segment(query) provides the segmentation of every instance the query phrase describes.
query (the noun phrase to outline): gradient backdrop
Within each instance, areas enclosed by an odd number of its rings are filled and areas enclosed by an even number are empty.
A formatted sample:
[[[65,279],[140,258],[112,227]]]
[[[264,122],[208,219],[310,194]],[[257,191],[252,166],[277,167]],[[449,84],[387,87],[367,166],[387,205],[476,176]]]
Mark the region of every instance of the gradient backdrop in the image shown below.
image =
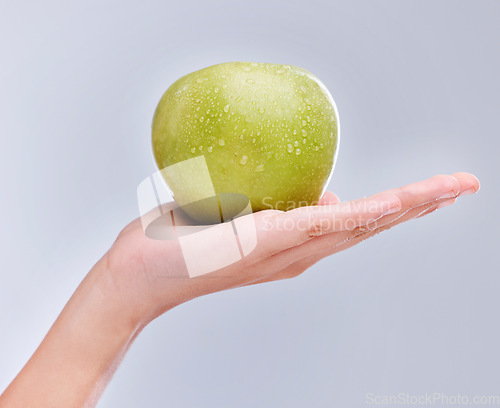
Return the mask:
[[[165,89],[178,77],[208,65],[237,59],[299,65],[315,73],[328,86],[339,108],[342,133],[339,159],[330,186],[345,201],[442,173],[469,171],[479,176],[483,190],[421,220],[411,222],[321,262],[297,279],[219,293],[182,305],[153,322],[136,341],[101,400],[99,407],[147,408],[365,407],[365,394],[429,393],[500,394],[500,305],[498,192],[499,148],[500,1],[460,1],[284,1],[83,1],[3,2],[0,14],[0,212],[0,390],[4,389],[28,359],[84,275],[111,244],[122,227],[137,216],[136,186],[155,170],[150,148],[150,127],[154,108]]]

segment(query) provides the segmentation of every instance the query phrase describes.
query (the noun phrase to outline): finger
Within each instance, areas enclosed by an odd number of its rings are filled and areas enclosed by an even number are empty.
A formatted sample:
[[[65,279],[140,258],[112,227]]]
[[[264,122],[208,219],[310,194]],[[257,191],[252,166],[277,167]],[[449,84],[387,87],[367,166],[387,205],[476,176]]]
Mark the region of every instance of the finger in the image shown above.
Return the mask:
[[[363,232],[372,230],[390,224],[396,225],[409,220],[438,208],[453,204],[460,192],[470,188],[478,188],[478,180],[473,176],[466,173],[456,173],[458,177],[452,176],[438,175],[424,181],[407,185],[397,189],[389,190],[400,197],[402,204],[402,211],[389,215],[380,219],[375,222],[338,235],[341,242],[351,238]]]
[[[255,284],[281,280],[296,277],[323,258],[352,247],[373,236],[383,231],[391,228],[399,224],[422,216],[437,210],[440,205],[449,202],[455,202],[455,199],[441,200],[441,204],[426,203],[407,212],[396,220],[390,222],[376,221],[372,224],[381,224],[362,232],[358,229],[355,235],[348,239],[337,241],[332,246],[332,240],[330,236],[321,237],[317,240],[322,240],[321,245],[315,245],[321,248],[317,252],[313,254],[302,246],[295,251],[294,257],[280,254],[276,255],[266,262],[266,266],[260,265],[264,268],[275,268],[279,271],[262,279],[251,283]],[[293,260],[298,256],[299,260]]]
[[[318,204],[319,205],[335,205],[341,202],[338,196],[334,193],[329,191],[325,191]]]
[[[468,173],[462,172],[458,172],[451,175],[458,180],[460,184],[460,191],[458,196],[460,197],[471,194],[474,194],[478,192],[480,188],[480,183],[478,179],[473,175]],[[454,203],[456,200],[449,200],[437,205],[433,206],[416,217],[418,218],[422,217],[431,213],[439,209]]]
[[[478,179],[469,173],[454,173],[451,181],[448,177],[436,176],[424,182],[414,183],[392,191],[401,194],[403,208],[410,208],[405,211],[384,217],[365,226],[361,226],[352,231],[338,233],[333,236],[327,236],[316,238],[314,244],[316,252],[313,252],[313,241],[270,258],[268,267],[275,267],[278,272],[255,283],[260,283],[294,277],[298,275],[318,261],[325,257],[349,248],[381,232],[389,229],[399,224],[431,213],[440,208],[453,204],[456,200],[454,197],[446,198],[450,194],[442,193],[449,190],[460,195],[477,192],[480,187]],[[423,204],[415,206],[418,201]],[[453,179],[458,182],[458,190],[457,185]]]
[[[409,209],[420,206],[420,205],[433,202],[444,199],[457,197],[460,191],[461,186],[459,180],[450,175],[437,175],[426,180],[410,184],[394,189],[386,191],[395,194],[402,200],[402,212]]]
[[[335,246],[347,240],[360,233],[359,228],[377,227],[372,224],[377,218],[385,224],[395,221],[412,208],[455,197],[460,192],[460,182],[454,177],[440,175],[430,179],[387,191],[365,199],[340,204],[336,206],[312,207],[305,207],[277,215],[274,222],[270,224],[271,230],[266,238],[270,238],[269,255],[284,251],[280,256],[285,264],[291,259],[297,260],[309,254],[313,254],[324,249],[324,247]],[[342,206],[349,208],[361,208],[366,211],[368,202],[393,202],[386,214],[380,212],[378,217],[373,217],[373,213],[368,211],[362,214],[357,214],[346,211],[341,219],[343,225],[338,226],[330,222],[322,222],[326,218],[323,211],[330,210],[334,215],[338,214],[335,210]],[[296,227],[292,234],[283,234],[283,229],[281,222],[285,225],[290,224]],[[316,211],[308,224],[301,222],[307,211]],[[351,228],[345,228],[347,224],[351,224]],[[295,253],[290,255],[292,248]],[[337,233],[332,235],[332,231]]]
[[[342,242],[335,246],[327,247],[315,254],[306,256],[282,269],[281,271],[268,277],[265,281],[271,281],[290,278],[299,275],[301,269],[310,267],[322,259],[331,255],[350,248],[382,232],[392,228],[397,225],[415,218],[419,218],[429,214],[437,210],[453,204],[457,201],[454,197],[449,199],[439,200],[435,203],[427,203],[412,209],[393,221],[387,222],[382,219],[374,222],[375,227],[362,231],[358,229],[355,236]],[[477,179],[465,178],[472,182],[472,184],[465,181],[464,186],[467,188],[463,191],[470,189],[476,190],[479,186]]]
[[[452,176],[438,175],[429,179],[384,192],[368,198],[340,204],[333,206],[304,207],[284,213],[277,214],[271,221],[266,223],[267,231],[259,237],[261,243],[267,243],[264,250],[255,253],[261,259],[285,251],[280,255],[284,263],[300,259],[308,254],[313,254],[321,250],[324,245],[337,245],[347,240],[358,233],[355,229],[371,223],[378,218],[383,217],[386,223],[393,221],[412,208],[457,196],[460,190],[460,182]],[[374,217],[371,211],[366,211],[368,202],[378,202],[391,202],[392,203],[385,212],[381,211],[378,217]],[[365,210],[364,214],[355,214],[348,211],[343,212],[338,211],[340,207],[345,208],[361,208]],[[315,237],[328,236],[336,231],[335,237],[319,239]],[[340,214],[340,223],[332,222],[337,214]],[[278,268],[280,261],[273,260]],[[290,254],[292,248],[297,250],[294,254]],[[346,228],[346,224],[350,224],[351,228]],[[288,234],[283,234],[288,230]]]
[[[344,230],[352,230],[357,227],[371,222],[385,215],[400,211],[401,203],[398,197],[389,193],[381,193],[368,198],[331,205],[302,207],[286,212],[256,213],[256,220],[258,237],[257,242],[257,247],[252,254],[254,259],[261,259],[304,243],[316,237],[325,235]]]
[[[325,257],[350,248],[382,232],[392,228],[402,223],[437,210],[441,205],[441,209],[443,202],[439,204],[432,204],[428,203],[410,210],[399,218],[391,222],[383,223],[375,228],[361,232],[354,236],[340,243],[336,247],[327,248],[314,255],[311,255],[311,259],[319,260]],[[454,199],[444,200],[444,203],[451,202],[451,204],[456,201]]]
[[[446,205],[452,204],[455,200],[454,196],[465,189],[479,188],[479,183],[475,177],[466,173],[457,173],[456,176],[435,176],[428,180],[408,185],[397,189],[389,190],[400,197],[402,205],[401,211],[381,218],[373,222],[361,225],[351,230],[344,230],[332,235],[328,235],[316,238],[299,246],[289,249],[272,257],[267,263],[267,267],[280,271],[296,261],[318,253],[323,257],[344,249],[346,244],[356,237],[365,236],[363,240],[382,231],[382,227],[390,228],[401,223],[433,211]],[[354,242],[359,243],[363,239],[359,238]],[[369,232],[379,230],[369,236]],[[333,248],[340,248],[334,252]]]

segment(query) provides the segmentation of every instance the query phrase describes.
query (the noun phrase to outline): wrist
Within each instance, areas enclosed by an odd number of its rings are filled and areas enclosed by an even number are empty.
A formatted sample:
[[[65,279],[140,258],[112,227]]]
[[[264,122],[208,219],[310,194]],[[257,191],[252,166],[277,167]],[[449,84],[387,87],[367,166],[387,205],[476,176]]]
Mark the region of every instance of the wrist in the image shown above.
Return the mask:
[[[82,290],[86,292],[85,296],[89,297],[89,301],[99,305],[99,313],[102,317],[102,324],[114,329],[119,334],[126,336],[134,336],[149,322],[144,300],[139,298],[139,291],[135,292],[130,286],[120,275],[121,271],[108,262],[108,254],[105,254],[92,269],[81,284]]]
[[[192,280],[184,276],[171,276],[162,269],[168,269],[172,264],[162,265],[155,264],[147,265],[142,261],[141,256],[129,250],[123,245],[115,244],[97,264],[95,270],[99,284],[108,295],[116,309],[129,324],[140,329],[144,327],[157,317],[169,310],[195,297],[199,296]]]

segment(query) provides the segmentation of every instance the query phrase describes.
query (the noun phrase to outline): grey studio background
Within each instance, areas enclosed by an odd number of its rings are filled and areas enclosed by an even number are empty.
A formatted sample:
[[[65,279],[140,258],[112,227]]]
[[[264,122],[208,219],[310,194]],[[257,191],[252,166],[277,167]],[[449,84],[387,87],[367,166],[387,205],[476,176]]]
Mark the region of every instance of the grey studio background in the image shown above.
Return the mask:
[[[476,395],[500,395],[499,263],[498,258],[498,152],[500,1],[251,1],[198,1],[1,2],[0,155],[0,390],[4,389],[29,358],[85,274],[112,243],[121,228],[138,215],[135,187],[155,170],[150,148],[150,126],[154,108],[165,89],[181,75],[219,62],[243,60],[294,64],[314,72],[328,86],[339,108],[342,136],[339,158],[330,186],[344,201],[444,173],[467,171],[478,176],[483,186],[478,196],[469,196],[425,218],[404,225],[325,260],[297,279],[230,291],[194,300],[167,313],[145,329],[132,347],[101,400],[99,407],[249,407],[366,407],[366,394],[433,393]]]

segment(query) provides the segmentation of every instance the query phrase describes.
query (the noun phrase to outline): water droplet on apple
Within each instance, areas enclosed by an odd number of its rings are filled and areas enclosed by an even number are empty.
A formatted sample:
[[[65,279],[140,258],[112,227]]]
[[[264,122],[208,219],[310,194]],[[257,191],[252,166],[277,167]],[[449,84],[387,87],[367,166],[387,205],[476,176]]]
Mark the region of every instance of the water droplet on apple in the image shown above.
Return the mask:
[[[296,155],[300,155],[301,153],[301,149],[299,148],[298,147],[295,151]]]
[[[194,148],[191,148],[191,153],[195,153],[196,152],[196,148],[192,147]]]
[[[238,96],[235,101],[238,102],[242,100],[244,98],[242,96]]]
[[[307,124],[306,120],[302,120],[301,124],[302,122],[302,126],[306,126]]]
[[[210,146],[207,148],[208,152],[212,152],[213,150],[213,146]]]
[[[255,143],[256,141],[255,137],[253,140],[252,138],[252,143]]]
[[[200,152],[201,151],[203,150],[203,146],[201,144],[199,147]]]
[[[245,165],[247,163],[248,157],[244,155],[243,155],[240,160],[240,164]]]
[[[223,84],[222,87],[222,88],[226,89],[227,88],[227,84]]]
[[[292,144],[289,143],[287,146],[287,151],[290,153],[292,153],[294,149]]]
[[[304,138],[302,141],[304,145],[305,144],[307,143],[307,139]]]
[[[242,66],[242,70],[245,72],[250,72],[252,69],[248,66],[244,65],[246,66]]]
[[[223,109],[225,113],[226,112],[227,113],[229,111],[230,105],[228,104],[226,105],[225,105]]]
[[[214,90],[215,93],[218,93],[219,92],[219,88],[217,87],[215,87]]]
[[[205,82],[206,80],[207,82],[207,78],[206,78],[202,77],[204,78],[199,78],[195,81],[200,84]]]
[[[201,122],[205,121],[204,120],[204,118],[202,115],[199,120]]]
[[[259,164],[261,165],[256,166],[255,170],[256,172],[260,172],[264,171],[264,169],[265,165],[263,164]]]
[[[225,144],[225,140],[223,139],[219,139],[219,141],[218,142],[220,146],[224,146]]]
[[[275,72],[278,74],[283,74],[284,72],[284,71],[280,69]]]
[[[298,146],[299,144],[298,140],[297,142],[296,140],[294,143],[295,146]]]
[[[322,143],[320,143],[320,148],[323,149],[324,148],[324,144]]]
[[[250,78],[245,81],[249,84],[255,84],[255,80],[254,80]]]
[[[308,133],[306,129],[302,129],[302,134],[305,136],[307,136]]]
[[[260,106],[259,111],[260,113],[264,113],[265,112],[265,108],[261,107]]]
[[[310,122],[311,120],[310,116],[306,116],[307,122]]]

